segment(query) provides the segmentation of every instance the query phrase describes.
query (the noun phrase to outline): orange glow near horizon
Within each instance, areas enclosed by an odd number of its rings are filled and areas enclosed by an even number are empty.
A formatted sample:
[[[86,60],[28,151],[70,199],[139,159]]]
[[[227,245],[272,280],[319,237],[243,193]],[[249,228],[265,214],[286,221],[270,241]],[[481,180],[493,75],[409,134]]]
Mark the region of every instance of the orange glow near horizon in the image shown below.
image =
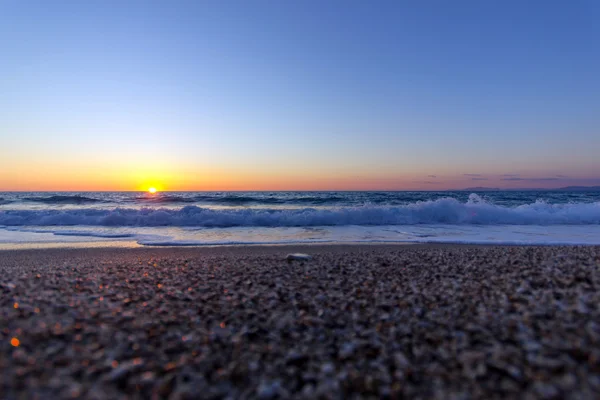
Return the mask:
[[[418,186],[408,174],[380,174],[366,173],[361,175],[334,171],[288,168],[277,169],[261,167],[247,168],[203,165],[195,166],[182,166],[170,164],[157,165],[142,165],[80,165],[76,168],[59,167],[55,165],[45,169],[40,166],[29,165],[16,170],[0,169],[0,191],[137,191],[150,192],[149,188],[155,188],[156,192],[171,191],[267,191],[290,190],[393,190],[414,189]]]
[[[311,191],[360,190],[444,190],[461,189],[475,186],[504,187],[516,187],[529,185],[550,186],[567,186],[570,182],[550,181],[546,182],[506,181],[499,175],[489,174],[490,180],[476,181],[458,171],[447,171],[447,175],[441,176],[412,168],[363,169],[357,173],[350,169],[334,168],[321,168],[309,164],[302,167],[291,165],[274,168],[270,165],[248,166],[215,166],[207,164],[187,165],[178,165],[174,162],[137,163],[133,162],[108,165],[94,163],[71,166],[54,164],[43,166],[31,163],[19,166],[12,164],[10,168],[1,168],[4,160],[0,160],[0,191],[69,191],[73,192],[96,191],[138,191],[148,193],[169,191]],[[526,176],[543,176],[538,171],[516,171]],[[579,175],[579,181],[586,179],[584,174]]]

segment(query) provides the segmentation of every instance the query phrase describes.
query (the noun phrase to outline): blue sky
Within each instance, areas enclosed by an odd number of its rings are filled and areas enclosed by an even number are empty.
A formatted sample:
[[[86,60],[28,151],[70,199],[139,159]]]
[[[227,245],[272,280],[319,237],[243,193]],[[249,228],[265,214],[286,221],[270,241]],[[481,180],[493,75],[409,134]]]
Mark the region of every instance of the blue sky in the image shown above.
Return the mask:
[[[167,188],[206,189],[296,189],[389,189],[476,186],[513,187],[600,184],[600,79],[600,3],[593,1],[296,1],[4,1],[0,5],[0,172],[0,189],[50,188],[59,184],[76,187],[126,188],[136,179],[158,180]]]

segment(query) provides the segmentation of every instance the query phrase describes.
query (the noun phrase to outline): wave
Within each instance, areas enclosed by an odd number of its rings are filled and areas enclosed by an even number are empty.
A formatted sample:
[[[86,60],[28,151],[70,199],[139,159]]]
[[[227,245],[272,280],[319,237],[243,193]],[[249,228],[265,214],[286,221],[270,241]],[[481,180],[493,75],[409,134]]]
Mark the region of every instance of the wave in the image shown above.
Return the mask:
[[[97,199],[76,195],[55,195],[47,197],[27,197],[23,198],[24,201],[45,203],[50,204],[74,204],[97,203],[104,202],[103,200]]]
[[[329,204],[348,200],[338,196],[302,196],[290,197],[260,196],[236,195],[226,195],[222,196],[214,195],[199,195],[191,197],[186,197],[169,194],[161,194],[159,195],[148,195],[135,197],[130,200],[136,202],[158,204],[181,203],[197,203],[212,204],[238,206],[248,204],[275,205],[280,204]]]
[[[194,197],[197,202],[231,205],[256,204],[269,204],[273,205],[278,204],[321,204],[334,203],[346,200],[348,200],[338,196],[308,196],[286,197],[263,196],[257,197],[251,196],[229,195],[220,197],[212,196],[202,195]]]
[[[184,197],[173,195],[156,195],[158,196],[151,195],[146,196],[142,196],[136,197],[132,200],[134,201],[141,202],[145,202],[158,204],[165,203],[165,204],[172,203],[192,203],[197,201],[194,198]]]
[[[0,197],[0,205],[3,205],[12,203],[12,201],[10,200],[5,199]]]
[[[43,233],[52,234],[58,236],[82,236],[104,238],[132,238],[137,236],[132,233],[107,232],[89,231],[65,230],[39,229],[4,227],[0,226],[0,228],[5,229],[9,231],[13,231],[31,233]]]
[[[512,207],[497,205],[487,202],[473,193],[465,203],[452,198],[445,198],[432,201],[424,201],[401,206],[377,206],[343,207],[324,209],[307,208],[301,209],[260,209],[252,208],[219,210],[190,206],[179,209],[151,208],[134,209],[118,208],[112,210],[100,209],[66,210],[14,210],[0,211],[0,225],[13,226],[39,226],[50,225],[59,226],[82,225],[105,226],[172,226],[227,227],[245,226],[268,227],[342,226],[347,225],[396,225],[441,224],[514,225],[551,225],[555,224],[578,225],[600,224],[600,202],[590,203],[550,204],[543,201]]]

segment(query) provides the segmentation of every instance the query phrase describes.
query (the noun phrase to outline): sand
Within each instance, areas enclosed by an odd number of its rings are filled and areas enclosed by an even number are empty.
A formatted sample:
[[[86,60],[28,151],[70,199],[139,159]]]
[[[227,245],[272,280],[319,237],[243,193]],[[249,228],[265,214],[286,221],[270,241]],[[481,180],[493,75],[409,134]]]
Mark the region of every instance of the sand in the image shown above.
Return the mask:
[[[237,247],[166,249],[117,249],[0,251],[0,393],[2,398],[246,398],[451,398],[600,398],[600,247],[386,246],[290,246],[286,247]],[[310,261],[286,263],[285,255],[298,252],[311,254]]]

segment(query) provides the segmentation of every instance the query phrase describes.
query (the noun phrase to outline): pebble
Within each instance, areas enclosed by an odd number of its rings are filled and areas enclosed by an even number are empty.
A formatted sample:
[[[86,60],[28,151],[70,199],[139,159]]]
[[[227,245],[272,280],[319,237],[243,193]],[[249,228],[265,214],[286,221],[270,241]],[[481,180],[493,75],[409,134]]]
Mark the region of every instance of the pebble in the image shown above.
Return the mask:
[[[321,373],[325,375],[332,375],[335,371],[335,366],[331,363],[326,363],[321,366]]]
[[[279,392],[282,384],[278,381],[274,382],[264,382],[260,384],[257,390],[257,398],[267,400],[271,399],[276,398]]]
[[[351,342],[347,342],[342,345],[342,346],[338,354],[338,357],[342,360],[348,359],[349,358],[354,354],[355,350],[355,344]]]

